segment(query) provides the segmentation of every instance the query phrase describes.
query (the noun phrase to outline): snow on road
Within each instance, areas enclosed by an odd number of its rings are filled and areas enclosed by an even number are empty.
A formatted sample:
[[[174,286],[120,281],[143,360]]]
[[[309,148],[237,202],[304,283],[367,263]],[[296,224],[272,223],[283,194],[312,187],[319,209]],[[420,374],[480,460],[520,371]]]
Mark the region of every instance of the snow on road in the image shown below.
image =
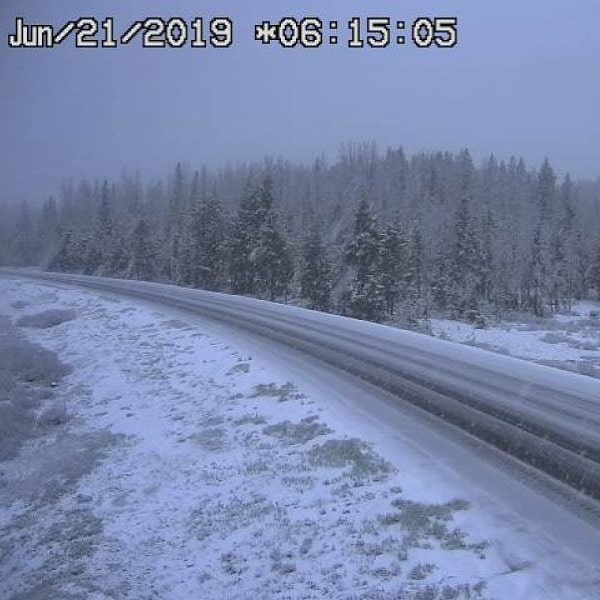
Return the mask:
[[[16,459],[0,463],[0,598],[184,599],[245,598],[445,598],[599,598],[600,574],[594,567],[552,546],[547,555],[523,541],[527,523],[490,513],[426,457],[409,447],[374,444],[371,436],[361,434],[360,414],[341,417],[330,407],[327,388],[317,391],[294,372],[274,366],[263,356],[218,336],[200,321],[127,300],[47,285],[0,278],[0,312],[16,322],[25,315],[22,330],[29,338],[54,352],[74,370],[56,386],[53,401],[65,406],[68,417],[31,439]],[[70,319],[53,318],[49,311],[72,311]]]

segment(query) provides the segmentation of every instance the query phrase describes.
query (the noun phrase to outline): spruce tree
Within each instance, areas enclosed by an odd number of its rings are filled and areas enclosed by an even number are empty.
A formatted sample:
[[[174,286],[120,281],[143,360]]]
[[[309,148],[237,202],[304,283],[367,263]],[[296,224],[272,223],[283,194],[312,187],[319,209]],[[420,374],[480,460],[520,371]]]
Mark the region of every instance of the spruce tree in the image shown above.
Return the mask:
[[[21,266],[28,266],[34,264],[36,257],[36,244],[31,213],[27,202],[22,202],[20,208],[19,214],[14,232],[14,248],[16,256],[17,264]]]
[[[386,309],[390,315],[394,314],[395,303],[398,297],[400,290],[400,285],[406,266],[406,262],[407,242],[398,226],[388,225],[383,227],[380,236],[380,246],[378,264],[378,270],[381,277],[381,284],[386,305]]]
[[[108,275],[119,277],[126,275],[131,258],[131,251],[128,239],[121,227],[115,227],[112,238],[112,247],[106,252],[107,258],[105,265],[104,272]]]
[[[199,201],[192,212],[189,236],[191,259],[191,284],[196,287],[213,290],[218,290],[223,286],[225,270],[227,259],[227,222],[221,202],[216,197],[212,196]]]
[[[131,260],[129,268],[131,274],[135,279],[151,281],[155,275],[155,251],[153,246],[151,233],[145,218],[143,216],[136,225],[133,231],[131,242]]]
[[[77,272],[84,268],[85,253],[83,251],[83,245],[75,236],[72,230],[68,230],[62,234],[57,252],[48,264],[50,270],[62,272]]]
[[[313,221],[309,233],[303,241],[300,274],[300,294],[301,298],[308,301],[309,308],[326,311],[330,308],[331,297],[331,267],[328,262],[320,231]]]
[[[245,196],[241,203],[233,229],[230,251],[230,263],[229,267],[232,291],[239,294],[251,294],[259,291],[258,252],[260,242],[261,229],[266,225],[273,207],[272,182],[268,177],[254,192]]]
[[[541,220],[535,228],[531,249],[531,263],[528,281],[528,304],[536,316],[545,316],[546,312],[546,307],[549,302],[548,275],[550,268],[548,261],[548,251],[544,239]]]
[[[294,267],[290,249],[288,244],[278,225],[275,215],[271,213],[267,217],[260,229],[256,245],[252,253],[252,259],[256,276],[256,283],[258,291],[267,292],[271,301],[278,297],[283,296],[287,299],[290,284],[294,274]]]
[[[600,239],[596,245],[593,258],[590,266],[588,275],[590,286],[595,290],[598,300],[600,300]]]
[[[100,200],[97,211],[96,218],[92,235],[87,237],[85,241],[86,252],[85,253],[83,269],[85,274],[95,274],[101,271],[106,273],[109,269],[111,255],[114,249],[115,240],[113,239],[114,227],[108,181],[105,180],[102,185],[100,193]]]
[[[474,222],[470,208],[470,198],[466,195],[462,195],[459,206],[455,214],[454,229],[455,242],[453,252],[452,275],[452,298],[454,306],[462,313],[477,310],[477,291],[481,285],[482,264],[480,246],[476,235]]]
[[[364,199],[360,202],[355,214],[353,235],[346,248],[345,259],[347,264],[354,268],[354,276],[351,283],[349,302],[351,311],[354,317],[367,320],[378,321],[383,319],[385,312],[385,302],[383,280],[379,267],[380,245],[380,235],[376,219],[372,214],[368,202]]]

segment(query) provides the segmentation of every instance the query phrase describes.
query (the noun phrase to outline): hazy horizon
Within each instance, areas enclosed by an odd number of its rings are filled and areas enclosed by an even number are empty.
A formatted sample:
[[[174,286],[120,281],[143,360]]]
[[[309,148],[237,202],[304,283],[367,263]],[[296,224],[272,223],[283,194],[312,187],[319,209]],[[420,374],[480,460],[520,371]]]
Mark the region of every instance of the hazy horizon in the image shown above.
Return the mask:
[[[511,0],[499,6],[473,5],[467,2],[379,2],[371,6],[357,0],[333,3],[265,1],[256,7],[230,1],[199,5],[188,0],[165,4],[156,0],[144,3],[108,1],[99,6],[95,2],[67,0],[58,7],[36,0],[24,7],[12,0],[0,5],[0,70],[4,90],[0,102],[3,120],[1,148],[0,202],[39,201],[56,192],[62,179],[117,178],[124,171],[139,172],[144,179],[163,177],[179,160],[194,167],[224,167],[227,163],[254,162],[269,156],[308,162],[323,154],[333,158],[344,143],[368,141],[381,148],[402,146],[407,152],[456,151],[467,146],[477,162],[492,154],[502,159],[520,155],[536,169],[547,156],[560,175],[569,172],[576,179],[596,180],[600,175],[597,145],[600,140],[598,59],[600,43],[594,29],[596,2],[585,0],[569,11],[556,0],[545,3],[543,15],[537,3]],[[60,24],[82,16],[113,17],[119,34],[134,20],[150,16],[231,17],[236,28],[233,47],[225,49],[143,49],[139,40],[124,48],[74,49],[72,40],[54,49],[9,49],[7,39],[20,15],[29,23]],[[342,23],[354,16],[384,16],[409,22],[420,16],[458,16],[460,41],[456,48],[429,50],[407,47],[349,49],[343,44],[315,49],[264,47],[253,39],[253,25],[267,19],[277,20],[285,16],[316,16]]]

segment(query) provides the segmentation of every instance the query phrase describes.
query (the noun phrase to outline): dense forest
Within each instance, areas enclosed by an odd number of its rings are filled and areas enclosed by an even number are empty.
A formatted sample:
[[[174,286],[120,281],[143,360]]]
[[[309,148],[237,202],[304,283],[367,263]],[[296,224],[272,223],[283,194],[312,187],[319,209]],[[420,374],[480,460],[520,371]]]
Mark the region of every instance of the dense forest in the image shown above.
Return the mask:
[[[547,160],[536,170],[529,169],[521,159],[499,160],[493,157],[476,166],[468,152],[406,155],[400,147],[380,154],[372,144],[350,145],[331,164],[322,157],[308,165],[268,159],[258,164],[195,171],[179,163],[167,180],[143,183],[138,176],[124,174],[119,181],[67,183],[41,206],[4,207],[0,227],[0,265],[41,265],[50,270],[172,282],[182,285],[294,302],[313,308],[375,321],[394,319],[412,323],[438,312],[484,325],[489,316],[524,310],[540,317],[570,307],[572,300],[600,296],[600,182],[573,182],[568,176],[559,180]]]

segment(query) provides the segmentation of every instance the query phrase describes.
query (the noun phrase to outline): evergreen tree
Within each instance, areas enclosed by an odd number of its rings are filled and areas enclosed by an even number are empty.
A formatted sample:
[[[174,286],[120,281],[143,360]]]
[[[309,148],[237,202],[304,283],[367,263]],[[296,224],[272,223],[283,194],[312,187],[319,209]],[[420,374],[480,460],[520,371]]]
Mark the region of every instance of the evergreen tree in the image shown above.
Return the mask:
[[[165,225],[164,232],[164,243],[161,254],[162,272],[166,278],[177,283],[187,283],[190,276],[189,254],[187,254],[189,239],[186,239],[186,220],[189,216],[188,201],[189,197],[187,177],[182,163],[178,162],[169,183],[167,213],[164,221]]]
[[[192,213],[190,234],[191,270],[190,283],[196,287],[213,290],[218,290],[223,286],[225,270],[227,259],[227,222],[221,202],[215,197],[210,196],[199,201]]]
[[[550,269],[548,262],[548,251],[545,245],[542,230],[542,224],[540,221],[535,230],[531,250],[531,265],[529,281],[529,306],[533,311],[536,316],[544,316],[549,299],[548,286],[548,273]]]
[[[29,207],[27,202],[21,203],[19,215],[14,232],[14,249],[16,256],[16,261],[19,266],[28,266],[34,264],[36,258],[35,243],[33,224]]]
[[[394,313],[395,303],[399,294],[399,288],[406,266],[406,261],[407,243],[398,226],[388,225],[383,227],[380,236],[380,244],[378,266],[378,271],[381,277],[381,284],[386,305],[386,309],[392,316]]]
[[[68,230],[62,234],[57,252],[50,262],[48,266],[50,270],[62,272],[77,272],[84,268],[84,262],[85,254],[83,251],[83,244],[75,236],[71,230]]]
[[[382,275],[379,269],[380,245],[380,235],[376,219],[372,214],[368,202],[364,199],[360,202],[355,215],[353,236],[347,246],[345,255],[346,263],[354,269],[354,275],[351,285],[349,300],[350,308],[354,317],[369,320],[378,321],[382,320],[385,313],[386,301]]]
[[[437,307],[444,311],[450,308],[450,304],[453,297],[452,261],[447,252],[437,251],[432,259],[431,272],[431,281],[430,288],[433,301]]]
[[[230,252],[230,266],[229,264],[232,292],[240,294],[251,294],[259,291],[258,270],[259,266],[258,261],[261,231],[267,223],[273,206],[272,182],[268,177],[260,187],[243,199],[233,228]]]
[[[420,224],[416,223],[413,227],[410,236],[407,268],[404,277],[404,287],[406,290],[406,295],[410,300],[414,304],[419,302],[421,298],[422,286],[423,254],[423,245]]]
[[[257,242],[252,254],[252,259],[256,276],[257,289],[262,292],[267,292],[271,301],[283,295],[287,300],[290,284],[294,274],[294,266],[288,243],[280,230],[274,214],[269,214],[265,222],[260,229]]]
[[[151,233],[145,218],[143,216],[136,225],[132,235],[131,246],[131,260],[129,268],[130,273],[135,279],[150,281],[154,279],[155,273],[155,251],[153,246]]]
[[[470,201],[467,195],[463,195],[455,215],[454,231],[455,239],[452,269],[452,296],[454,306],[462,312],[477,309],[477,291],[481,284],[481,275],[482,269],[480,247],[476,236],[474,224],[470,209]]]
[[[173,259],[172,275],[172,279],[175,283],[185,285],[192,285],[195,268],[193,257],[193,250],[192,231],[188,226],[182,228],[181,233],[176,234],[178,253],[177,257]],[[191,214],[186,216],[186,223],[190,223],[192,219]]]
[[[40,247],[40,256],[46,258],[49,251],[53,251],[58,240],[59,234],[59,222],[56,202],[52,196],[43,204],[40,214],[37,229],[37,233],[38,243]]]
[[[328,262],[320,231],[313,221],[309,234],[304,240],[302,247],[302,255],[300,277],[300,295],[302,299],[308,300],[310,308],[326,311],[330,308],[332,283],[331,278],[331,268]]]
[[[118,277],[123,276],[127,273],[129,265],[131,261],[131,249],[128,240],[120,227],[114,229],[112,240],[112,247],[108,249],[105,255],[107,259],[104,270],[105,274]]]
[[[168,276],[169,279],[177,283],[181,283],[181,278],[179,270],[182,258],[182,236],[179,224],[168,242]]]
[[[109,186],[108,181],[105,180],[102,185],[100,193],[100,202],[97,211],[96,220],[93,233],[85,239],[85,244],[84,273],[89,275],[101,272],[103,273],[109,270],[110,260],[114,247],[115,240],[113,239],[114,227],[112,212]]]
[[[100,270],[104,263],[104,255],[102,246],[101,246],[97,237],[87,237],[82,240],[83,247],[85,248],[85,252],[83,262],[83,273],[87,275],[97,274]]]
[[[479,269],[479,284],[477,292],[480,298],[487,303],[492,301],[492,297],[494,284],[493,279],[494,268],[493,261],[493,242],[495,234],[496,223],[490,206],[488,204],[482,226],[482,239],[479,251],[479,259],[477,262]]]
[[[598,241],[595,249],[594,256],[591,262],[589,270],[589,281],[590,285],[595,291],[598,299],[600,300],[600,241]]]
[[[544,226],[548,225],[550,219],[556,192],[556,176],[547,158],[546,158],[543,163],[538,176],[537,187],[537,196],[540,218]]]

